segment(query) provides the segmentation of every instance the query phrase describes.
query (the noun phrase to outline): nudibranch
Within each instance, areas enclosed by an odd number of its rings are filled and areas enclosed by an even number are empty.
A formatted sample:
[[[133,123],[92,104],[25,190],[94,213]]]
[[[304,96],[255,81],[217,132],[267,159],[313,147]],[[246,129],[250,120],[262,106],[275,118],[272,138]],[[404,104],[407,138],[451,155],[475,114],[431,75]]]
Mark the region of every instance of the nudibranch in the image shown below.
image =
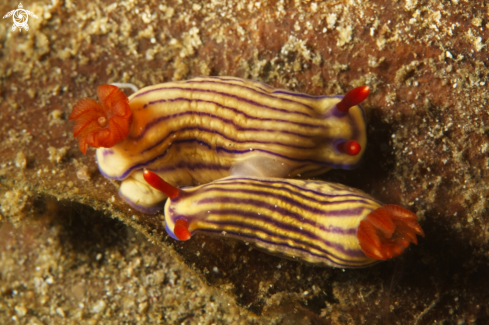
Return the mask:
[[[164,208],[164,219],[167,233],[176,240],[188,240],[196,233],[229,237],[251,243],[259,248],[272,254],[316,264],[344,268],[356,268],[369,266],[381,260],[385,260],[398,256],[412,243],[417,244],[417,235],[425,236],[415,214],[399,206],[390,204],[384,205],[361,191],[350,188],[340,184],[311,180],[231,176],[198,187],[178,189],[167,183],[155,173],[145,170],[144,177],[150,185],[169,196]]]
[[[369,88],[364,86],[353,89],[344,96],[315,96],[274,88],[259,82],[230,77],[200,77],[191,80],[165,83],[143,88],[126,99],[115,86],[106,85],[99,87],[100,104],[91,99],[83,99],[76,105],[70,118],[76,120],[75,133],[78,137],[81,150],[85,152],[87,144],[96,148],[96,158],[101,173],[108,178],[122,181],[119,194],[134,207],[145,212],[153,212],[161,208],[166,198],[164,194],[152,189],[143,179],[142,169],[146,168],[157,173],[171,184],[178,187],[201,184],[232,175],[279,177],[308,177],[321,174],[332,168],[352,169],[359,165],[366,146],[366,124],[364,111],[359,104],[369,95]],[[120,102],[108,101],[104,91],[108,86]],[[127,119],[124,125],[118,122],[123,116]],[[103,115],[100,108],[106,108],[109,113]]]

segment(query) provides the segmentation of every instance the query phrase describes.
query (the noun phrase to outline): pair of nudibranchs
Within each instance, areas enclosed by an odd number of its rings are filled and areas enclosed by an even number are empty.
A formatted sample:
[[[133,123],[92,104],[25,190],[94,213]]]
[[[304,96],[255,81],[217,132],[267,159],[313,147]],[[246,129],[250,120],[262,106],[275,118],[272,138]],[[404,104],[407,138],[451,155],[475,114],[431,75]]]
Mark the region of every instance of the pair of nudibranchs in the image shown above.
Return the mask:
[[[231,77],[201,77],[186,81],[165,83],[144,88],[127,97],[118,87],[111,85],[98,86],[99,102],[86,98],[79,101],[71,112],[70,120],[75,120],[74,134],[84,154],[88,145],[97,148],[96,157],[100,171],[105,177],[121,181],[120,194],[132,207],[145,212],[155,212],[163,208],[166,230],[173,239],[188,240],[195,233],[226,236],[249,242],[273,254],[317,264],[345,268],[364,267],[399,255],[412,243],[417,243],[416,235],[424,236],[415,214],[397,205],[384,205],[363,192],[338,184],[314,180],[291,179],[291,177],[306,179],[323,173],[332,168],[354,169],[359,163],[366,147],[366,128],[365,113],[359,104],[367,98],[370,89],[366,86],[355,88],[343,96],[314,96],[273,88],[263,83]]]

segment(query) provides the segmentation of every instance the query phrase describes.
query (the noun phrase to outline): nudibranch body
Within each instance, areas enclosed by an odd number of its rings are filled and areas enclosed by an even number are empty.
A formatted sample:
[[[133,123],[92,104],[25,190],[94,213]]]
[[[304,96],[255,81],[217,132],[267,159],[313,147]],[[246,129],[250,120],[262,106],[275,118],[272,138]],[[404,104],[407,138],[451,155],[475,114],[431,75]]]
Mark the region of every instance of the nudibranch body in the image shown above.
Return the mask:
[[[401,207],[394,205],[384,205],[361,191],[338,184],[310,180],[246,177],[231,176],[198,187],[178,189],[165,182],[154,173],[145,170],[144,176],[148,183],[170,196],[164,208],[166,230],[171,237],[178,240],[187,240],[196,233],[225,236],[249,242],[270,253],[315,264],[346,268],[366,267],[379,261],[399,256],[410,243],[417,243],[416,235],[424,236],[415,214]]]
[[[314,96],[273,88],[262,83],[231,77],[201,77],[186,81],[170,82],[143,88],[129,97],[129,105],[132,112],[132,122],[127,138],[113,146],[96,149],[96,157],[100,171],[106,177],[122,181],[119,194],[134,206],[143,211],[150,212],[161,208],[166,196],[150,188],[142,177],[142,169],[146,168],[157,173],[174,186],[195,185],[205,183],[231,175],[278,177],[308,177],[321,174],[332,168],[354,169],[360,162],[366,146],[365,112],[358,104],[368,96],[368,87],[358,87],[345,96]]]

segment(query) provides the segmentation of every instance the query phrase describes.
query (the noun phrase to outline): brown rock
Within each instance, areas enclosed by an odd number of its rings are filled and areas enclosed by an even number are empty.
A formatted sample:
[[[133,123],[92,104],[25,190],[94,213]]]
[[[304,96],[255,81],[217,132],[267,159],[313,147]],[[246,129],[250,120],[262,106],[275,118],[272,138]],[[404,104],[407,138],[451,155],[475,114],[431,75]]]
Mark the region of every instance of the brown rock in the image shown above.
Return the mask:
[[[489,178],[489,113],[485,106],[488,98],[488,37],[487,4],[483,1],[451,0],[443,2],[427,0],[315,1],[225,1],[199,2],[157,1],[97,2],[81,0],[60,2],[42,1],[23,5],[39,17],[29,19],[29,31],[11,32],[11,20],[5,19],[0,28],[0,76],[0,176],[2,197],[0,215],[16,224],[28,223],[38,196],[83,203],[120,219],[162,247],[177,251],[187,263],[211,285],[232,293],[239,304],[258,314],[287,314],[290,324],[300,322],[343,324],[410,323],[414,324],[471,322],[482,324],[489,322],[488,212]],[[117,186],[97,173],[92,151],[84,157],[78,149],[67,118],[78,98],[95,95],[97,85],[110,82],[131,82],[139,86],[203,75],[228,75],[261,80],[275,86],[315,94],[338,94],[362,84],[371,85],[373,92],[365,104],[369,122],[369,145],[364,165],[354,171],[332,171],[323,177],[362,189],[386,203],[400,204],[417,213],[427,237],[400,258],[367,269],[347,271],[312,267],[270,256],[252,249],[242,243],[199,236],[187,243],[176,243],[167,237],[158,216],[141,214],[130,209],[117,196]],[[0,12],[6,13],[18,7],[15,1],[0,5]],[[134,309],[146,310],[146,305],[134,301]],[[14,310],[23,315],[26,303]],[[81,169],[89,177],[76,178]]]

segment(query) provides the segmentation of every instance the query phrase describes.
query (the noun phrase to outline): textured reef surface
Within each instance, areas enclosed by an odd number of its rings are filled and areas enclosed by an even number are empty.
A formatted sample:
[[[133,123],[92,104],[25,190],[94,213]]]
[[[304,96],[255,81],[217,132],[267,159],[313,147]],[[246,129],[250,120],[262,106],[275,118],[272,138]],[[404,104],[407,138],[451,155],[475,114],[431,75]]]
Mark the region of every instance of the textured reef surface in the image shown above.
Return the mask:
[[[22,4],[39,18],[29,17],[29,31],[12,31],[12,18],[0,21],[0,295],[0,322],[25,324],[70,323],[70,318],[82,323],[116,323],[122,316],[129,324],[159,322],[192,324],[235,322],[293,324],[489,324],[489,173],[488,46],[489,38],[488,1],[444,0],[251,1],[247,0],[179,1],[78,1],[38,0]],[[72,135],[73,124],[66,120],[77,100],[83,97],[95,97],[97,85],[113,82],[131,82],[139,87],[167,81],[187,79],[199,75],[227,75],[264,81],[270,85],[313,94],[342,94],[356,86],[367,84],[373,90],[364,105],[369,123],[367,153],[362,166],[354,171],[331,171],[321,178],[359,188],[383,202],[402,205],[418,215],[426,237],[399,258],[366,269],[346,270],[315,267],[271,256],[238,242],[199,236],[178,244],[166,235],[159,215],[145,215],[131,209],[117,195],[118,184],[99,175],[91,148],[84,157]],[[0,12],[6,13],[18,7],[15,1],[2,2]]]

